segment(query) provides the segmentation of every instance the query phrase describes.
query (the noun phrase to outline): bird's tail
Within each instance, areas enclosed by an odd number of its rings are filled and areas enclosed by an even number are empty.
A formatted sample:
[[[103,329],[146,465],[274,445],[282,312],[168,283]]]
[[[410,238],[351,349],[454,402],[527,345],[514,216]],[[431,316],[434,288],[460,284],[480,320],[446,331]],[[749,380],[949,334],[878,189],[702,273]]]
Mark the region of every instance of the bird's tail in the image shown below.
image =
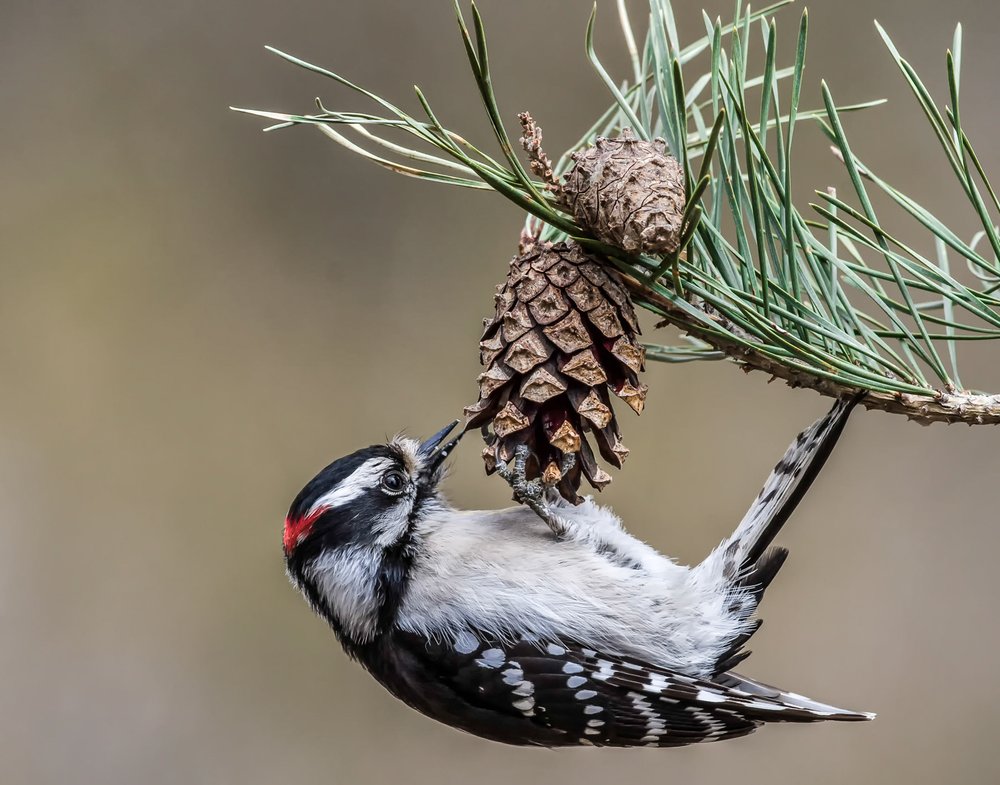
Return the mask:
[[[853,409],[863,395],[838,400],[827,414],[797,436],[773,470],[753,503],[731,536],[717,547],[696,570],[704,576],[722,581],[743,592],[749,602],[744,603],[739,614],[745,618],[754,611],[762,595],[784,562],[788,552],[783,548],[769,546],[817,477],[839,438]],[[759,625],[760,621],[737,638],[719,660],[718,672],[729,670],[749,654],[740,650]]]
[[[747,695],[753,701],[747,704],[747,715],[766,722],[780,721],[797,722],[838,721],[863,721],[875,719],[876,714],[868,712],[858,712],[822,703],[796,693],[783,690],[731,672],[717,676],[714,681],[730,689]]]

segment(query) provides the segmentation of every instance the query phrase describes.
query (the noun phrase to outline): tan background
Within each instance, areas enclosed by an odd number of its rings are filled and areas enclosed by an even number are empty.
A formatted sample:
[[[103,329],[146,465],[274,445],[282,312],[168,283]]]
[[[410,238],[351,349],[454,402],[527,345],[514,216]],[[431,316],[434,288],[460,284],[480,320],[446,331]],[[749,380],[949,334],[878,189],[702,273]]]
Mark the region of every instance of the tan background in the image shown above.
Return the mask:
[[[269,42],[332,66],[413,106],[407,86],[419,80],[444,118],[485,142],[484,128],[447,1],[162,2],[6,0],[0,12],[0,515],[0,780],[4,783],[536,783],[679,782],[690,783],[987,783],[1000,779],[1000,700],[996,493],[1000,436],[997,430],[916,426],[883,414],[857,415],[828,470],[783,538],[794,554],[765,603],[766,623],[746,672],[820,698],[881,713],[871,726],[772,727],[744,741],[675,751],[523,750],[493,745],[438,726],[394,702],[353,664],[285,582],[280,555],[280,520],[293,493],[325,461],[400,429],[428,434],[474,396],[477,327],[513,248],[521,216],[498,197],[437,187],[380,172],[306,130],[263,136],[255,120],[227,112],[228,103],[296,111],[320,93],[333,105],[362,107],[333,85],[284,65],[261,48]],[[684,560],[695,560],[726,534],[791,436],[827,406],[816,395],[764,384],[722,364],[651,368],[647,415],[623,421],[633,458],[606,495],[639,535]],[[813,4],[806,105],[816,106],[821,75],[843,103],[888,95],[891,107],[849,121],[856,149],[970,236],[973,231],[929,134],[870,24],[877,15],[942,98],[944,55],[955,21],[966,22],[965,121],[994,172],[1000,8],[989,0],[853,0]],[[484,0],[503,111],[534,110],[553,152],[570,142],[609,99],[584,61],[582,38],[590,3]],[[448,487],[462,505],[500,505],[505,487],[481,476],[475,444],[466,446]],[[799,133],[798,197],[840,180],[817,132]],[[965,365],[968,383],[1000,390],[1000,346],[984,346]],[[612,2],[603,2],[597,40],[609,63],[625,73]],[[678,0],[684,38],[700,31],[700,3]],[[798,24],[794,9],[780,18],[786,34]]]

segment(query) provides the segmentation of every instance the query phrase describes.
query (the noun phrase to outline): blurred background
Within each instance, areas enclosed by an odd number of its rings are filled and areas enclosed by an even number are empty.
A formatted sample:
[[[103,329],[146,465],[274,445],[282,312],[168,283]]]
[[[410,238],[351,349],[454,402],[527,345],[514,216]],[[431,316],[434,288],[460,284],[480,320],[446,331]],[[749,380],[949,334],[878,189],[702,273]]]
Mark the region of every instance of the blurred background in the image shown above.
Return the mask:
[[[996,494],[1000,431],[918,426],[882,413],[857,413],[830,466],[781,539],[793,555],[769,594],[747,673],[837,704],[880,712],[869,726],[772,727],[739,742],[669,751],[525,750],[494,745],[435,724],[392,700],[353,663],[285,581],[280,544],[282,517],[298,487],[328,460],[397,431],[429,434],[476,397],[478,328],[515,247],[522,216],[500,197],[409,181],[374,168],[305,128],[263,136],[258,120],[227,111],[229,105],[307,112],[316,94],[338,109],[364,107],[334,85],[263,52],[266,42],[333,68],[412,108],[410,84],[419,81],[445,122],[484,142],[488,135],[447,0],[393,0],[168,2],[5,0],[0,17],[0,557],[0,777],[3,783],[441,783],[745,782],[750,783],[980,783],[1000,780],[1000,701]],[[605,494],[636,534],[685,561],[695,561],[727,534],[794,433],[826,409],[829,402],[717,363],[649,369],[650,398],[642,422],[622,415],[632,459]],[[944,57],[956,22],[965,22],[964,118],[989,171],[1000,171],[1000,153],[989,144],[997,123],[1000,7],[990,0],[820,0],[812,5],[804,107],[818,106],[821,76],[844,104],[885,95],[890,105],[847,119],[855,150],[969,237],[975,230],[928,128],[870,23],[877,16],[941,101],[946,97]],[[582,0],[483,0],[499,97],[507,117],[527,107],[542,124],[551,154],[573,142],[610,100],[584,57],[583,35],[591,4]],[[510,497],[501,481],[483,477],[475,440],[460,451],[448,490],[461,506],[500,506]],[[797,134],[797,199],[842,181],[818,131],[803,126]],[[967,356],[963,375],[972,386],[1000,390],[1000,345],[985,345]],[[608,66],[627,73],[612,2],[601,3],[597,43]],[[682,39],[702,34],[701,1],[676,0]],[[791,62],[798,9],[780,15],[783,62]],[[732,3],[706,0],[710,15],[731,15]]]

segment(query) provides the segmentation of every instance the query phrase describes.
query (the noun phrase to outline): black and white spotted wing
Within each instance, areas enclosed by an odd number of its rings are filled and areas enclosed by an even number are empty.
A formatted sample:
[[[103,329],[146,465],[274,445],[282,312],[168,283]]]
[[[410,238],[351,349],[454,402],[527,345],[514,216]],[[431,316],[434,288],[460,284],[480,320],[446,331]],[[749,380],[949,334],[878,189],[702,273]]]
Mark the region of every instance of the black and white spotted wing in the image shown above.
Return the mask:
[[[760,690],[753,692],[738,688],[757,684],[726,675],[736,687],[664,671],[640,662],[614,657],[575,644],[522,641],[508,646],[469,634],[456,645],[431,642],[412,634],[395,633],[396,645],[402,647],[439,691],[434,705],[410,704],[434,718],[487,738],[518,745],[569,746],[575,745],[668,747],[745,736],[767,721],[807,721],[866,718],[801,699],[822,712],[787,703]],[[391,685],[385,684],[401,698],[408,699]],[[463,722],[457,723],[451,718],[461,715]]]

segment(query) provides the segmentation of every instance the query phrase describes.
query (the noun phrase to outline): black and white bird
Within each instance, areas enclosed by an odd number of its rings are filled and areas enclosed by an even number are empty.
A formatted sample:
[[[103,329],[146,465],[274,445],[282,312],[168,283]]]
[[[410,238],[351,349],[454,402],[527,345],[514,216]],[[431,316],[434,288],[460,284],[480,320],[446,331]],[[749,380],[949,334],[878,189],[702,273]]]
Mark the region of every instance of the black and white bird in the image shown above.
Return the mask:
[[[845,426],[855,401],[844,400],[794,440],[734,533],[696,567],[681,566],[627,533],[614,513],[589,499],[577,507],[553,498],[546,502],[560,525],[558,536],[525,506],[495,511],[457,510],[439,492],[444,461],[458,439],[444,443],[453,425],[421,444],[405,437],[354,452],[323,469],[295,498],[285,522],[284,549],[289,576],[317,613],[328,621],[348,654],[359,661],[392,694],[429,717],[485,738],[512,744],[554,747],[575,745],[668,747],[744,736],[768,721],[870,720],[874,715],[844,710],[734,674],[732,669],[749,654],[743,647],[761,624],[754,612],[788,552],[770,544],[819,472]]]

